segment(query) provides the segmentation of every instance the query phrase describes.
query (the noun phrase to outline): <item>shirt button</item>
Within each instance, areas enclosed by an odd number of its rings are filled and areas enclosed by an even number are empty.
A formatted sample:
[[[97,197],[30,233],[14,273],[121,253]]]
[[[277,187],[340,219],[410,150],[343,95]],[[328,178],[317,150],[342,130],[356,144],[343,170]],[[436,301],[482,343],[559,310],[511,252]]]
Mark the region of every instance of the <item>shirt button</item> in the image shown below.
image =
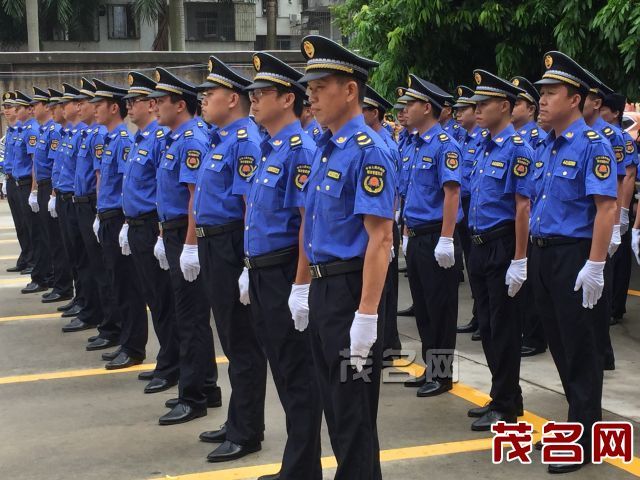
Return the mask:
[[[316,186],[316,190],[319,191],[320,190],[320,186]]]
[[[268,178],[266,178],[262,181],[265,183],[268,183]]]
[[[566,176],[568,172],[567,171],[563,171],[562,175],[565,176]]]
[[[540,217],[536,217],[538,218],[535,220],[539,222],[540,221]]]
[[[552,150],[552,154],[554,154],[554,155],[558,152],[555,150],[556,149]]]
[[[258,180],[256,178],[255,183],[258,183]]]
[[[492,170],[492,174],[495,174],[495,170]]]
[[[330,185],[326,185],[325,188],[327,191],[330,190]]]
[[[485,156],[488,156],[490,154],[487,152],[485,152]]]
[[[245,230],[248,230],[249,228],[249,226],[245,226]]]
[[[263,156],[262,159],[262,161],[265,161],[266,159],[267,158]]]
[[[321,161],[324,163],[328,162],[327,161],[327,157],[322,157]]]
[[[551,173],[549,172],[547,172],[547,176],[551,176]]]
[[[546,194],[544,194],[543,196],[542,194],[542,199],[546,199]]]
[[[312,245],[311,242],[310,244],[309,242],[308,247],[310,247],[311,249]]]
[[[479,173],[483,173],[483,169],[480,169]]]

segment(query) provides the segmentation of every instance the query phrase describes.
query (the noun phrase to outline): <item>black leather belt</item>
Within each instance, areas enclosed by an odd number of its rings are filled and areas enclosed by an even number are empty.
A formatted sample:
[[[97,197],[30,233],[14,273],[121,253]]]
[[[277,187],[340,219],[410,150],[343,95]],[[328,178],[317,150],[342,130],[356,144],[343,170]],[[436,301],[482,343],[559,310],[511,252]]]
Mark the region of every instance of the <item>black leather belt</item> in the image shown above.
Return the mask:
[[[73,196],[73,203],[89,203],[96,200],[98,196],[94,193],[95,194],[90,194],[86,196]]]
[[[328,263],[324,264],[309,265],[309,269],[311,278],[315,279],[349,273],[359,271],[363,269],[364,261],[362,258],[358,257],[353,259]]]
[[[202,238],[206,237],[219,235],[228,232],[239,230],[243,229],[244,223],[241,219],[237,221],[231,222],[226,224],[215,226],[207,226],[205,225],[197,226],[195,231],[198,238]]]
[[[530,236],[530,238],[532,245],[542,248],[559,245],[573,244],[585,239],[579,238],[558,236],[554,237],[538,237]]]
[[[109,209],[111,210],[106,210],[97,214],[98,218],[102,221],[107,220],[114,217],[123,216],[123,211],[120,209]]]
[[[430,224],[422,225],[412,228],[407,227],[408,235],[409,237],[413,237],[430,234],[436,233],[440,233],[442,229],[442,223],[438,223],[436,224]]]
[[[62,200],[63,201],[68,201],[73,199],[74,194],[71,192],[62,192],[58,190],[56,190],[56,198],[58,198]]]
[[[249,269],[264,268],[284,264],[291,260],[292,256],[297,254],[298,250],[298,246],[291,247],[267,254],[253,257],[244,257],[244,266]]]
[[[156,210],[136,217],[127,217],[127,222],[129,226],[142,226],[148,223],[153,222],[158,222],[159,219]]]
[[[37,181],[37,185],[40,187],[41,186],[48,186],[52,184],[52,180],[49,178],[50,179],[45,179]]]
[[[178,218],[162,222],[160,222],[160,227],[164,230],[171,230],[176,229],[183,228],[188,226],[188,216],[179,217]]]
[[[483,245],[491,241],[502,237],[510,234],[514,234],[515,230],[515,223],[508,223],[508,224],[500,226],[486,232],[479,234],[471,235],[471,240],[474,245]]]
[[[16,180],[15,181],[17,186],[21,186],[30,185],[32,184],[32,178],[30,177],[24,177],[20,178],[16,178]]]

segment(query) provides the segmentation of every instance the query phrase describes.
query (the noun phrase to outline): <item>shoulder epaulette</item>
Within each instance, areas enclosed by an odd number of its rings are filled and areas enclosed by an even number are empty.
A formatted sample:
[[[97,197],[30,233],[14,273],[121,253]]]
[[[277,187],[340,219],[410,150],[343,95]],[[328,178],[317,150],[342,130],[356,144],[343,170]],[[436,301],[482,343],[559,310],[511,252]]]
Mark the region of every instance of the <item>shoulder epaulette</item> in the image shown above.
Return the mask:
[[[371,138],[368,134],[364,133],[358,133],[356,137],[356,140],[357,144],[361,147],[367,147],[374,144]]]
[[[538,129],[536,128],[535,128],[531,130],[531,137],[537,137],[539,133]]]
[[[459,129],[460,127],[459,125],[454,123],[453,126],[454,129]]]
[[[122,130],[120,133],[121,136],[124,137],[128,137],[129,135],[127,131],[126,130]]]
[[[442,133],[438,135],[438,139],[442,142],[446,142],[450,140],[449,136],[445,133]]]
[[[302,145],[302,139],[300,135],[296,134],[290,137],[289,142],[291,148],[294,148]]]
[[[241,128],[237,130],[237,138],[240,139],[247,139],[248,137],[248,133],[246,129],[247,128]]]
[[[524,145],[524,140],[518,135],[513,135],[512,138],[513,143],[516,145]]]
[[[188,130],[184,132],[184,137],[192,137],[193,135],[193,130]]]
[[[489,133],[488,130],[482,130],[481,133],[482,137],[486,137]]]
[[[317,127],[315,127],[313,131],[313,135],[316,135],[320,133],[320,129]]]
[[[585,132],[585,136],[592,141],[595,141],[601,139],[600,135],[596,132],[593,130],[586,130]]]
[[[613,129],[609,127],[604,127],[602,131],[606,136],[610,136],[614,134],[614,130]]]
[[[157,129],[156,136],[157,138],[161,138],[164,137],[164,131],[160,129],[158,131]]]

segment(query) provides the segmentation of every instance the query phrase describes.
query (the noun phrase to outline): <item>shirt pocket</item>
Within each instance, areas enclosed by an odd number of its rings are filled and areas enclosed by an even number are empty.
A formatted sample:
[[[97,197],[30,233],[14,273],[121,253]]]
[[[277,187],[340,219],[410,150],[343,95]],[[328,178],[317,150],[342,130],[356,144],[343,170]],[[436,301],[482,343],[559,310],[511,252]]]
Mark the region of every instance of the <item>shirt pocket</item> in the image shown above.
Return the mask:
[[[510,167],[506,161],[497,161],[496,164],[492,164],[493,162],[488,163],[484,169],[484,181],[480,188],[488,193],[493,193],[501,196],[505,190],[505,178],[507,170]],[[500,162],[502,166],[498,165]]]
[[[561,200],[575,200],[585,195],[584,186],[578,174],[579,170],[577,167],[568,167],[560,165],[553,171],[553,180],[550,191],[550,194]]]
[[[416,162],[413,181],[422,187],[428,189],[440,189],[437,169],[434,164],[434,160],[426,161],[422,158]]]
[[[274,211],[283,208],[284,198],[284,189],[282,188],[281,181],[284,175],[284,168],[276,166],[267,166],[256,185],[257,193],[254,206],[262,210]]]
[[[201,188],[204,187],[205,191],[214,192],[223,192],[230,186],[230,182],[227,178],[230,172],[223,161],[211,161],[206,164],[202,179],[202,184]]]
[[[319,209],[323,216],[328,219],[344,219],[347,215],[346,186],[345,188],[346,179],[344,174],[335,170],[328,170],[328,172],[316,188],[319,194],[318,201],[320,202]]]
[[[162,159],[160,164],[160,168],[163,170],[169,171],[173,171],[175,167],[177,162],[176,160],[177,160],[173,154],[167,153]]]

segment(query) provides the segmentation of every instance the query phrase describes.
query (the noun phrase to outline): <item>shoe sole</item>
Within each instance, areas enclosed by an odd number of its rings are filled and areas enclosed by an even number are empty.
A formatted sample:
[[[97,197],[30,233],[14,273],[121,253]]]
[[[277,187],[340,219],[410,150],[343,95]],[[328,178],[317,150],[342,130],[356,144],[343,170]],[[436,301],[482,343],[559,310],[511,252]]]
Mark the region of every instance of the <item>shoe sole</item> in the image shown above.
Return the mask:
[[[472,413],[468,412],[467,415],[470,418],[480,418],[485,414],[483,413],[479,415],[475,414],[470,414]],[[520,417],[524,415],[524,414],[523,410],[519,410],[517,416]]]
[[[129,364],[125,365],[111,366],[113,365],[105,365],[105,369],[108,370],[116,370],[129,368],[138,365],[142,364],[142,361],[138,362],[133,362]]]
[[[144,393],[146,394],[150,394],[159,393],[167,390],[177,385],[177,381],[176,383],[171,383],[166,386],[156,389],[150,390],[144,389]]]
[[[65,329],[63,328],[61,329],[63,333],[75,333],[79,332],[96,328],[97,327],[90,326],[89,327],[85,327],[78,329]]]
[[[425,398],[437,396],[447,392],[451,390],[453,388],[450,388],[446,389],[435,392],[424,394],[419,393],[421,392],[417,392],[416,396],[420,398]]]
[[[165,421],[159,420],[159,425],[165,426],[174,425],[185,423],[205,416],[207,415],[206,409],[205,408],[204,412],[199,412],[191,416],[181,420],[175,421]]]
[[[115,347],[118,345],[116,344],[108,344],[108,345],[96,347],[88,346],[84,347],[86,348],[86,351],[97,351]]]
[[[211,463],[221,463],[236,460],[244,457],[253,453],[259,452],[261,450],[261,446],[255,447],[243,453],[229,456],[221,457],[212,457],[214,458],[207,457],[207,461]]]
[[[66,301],[70,300],[72,297],[63,297],[54,300],[46,299],[42,299],[41,303],[55,303],[59,302]]]

